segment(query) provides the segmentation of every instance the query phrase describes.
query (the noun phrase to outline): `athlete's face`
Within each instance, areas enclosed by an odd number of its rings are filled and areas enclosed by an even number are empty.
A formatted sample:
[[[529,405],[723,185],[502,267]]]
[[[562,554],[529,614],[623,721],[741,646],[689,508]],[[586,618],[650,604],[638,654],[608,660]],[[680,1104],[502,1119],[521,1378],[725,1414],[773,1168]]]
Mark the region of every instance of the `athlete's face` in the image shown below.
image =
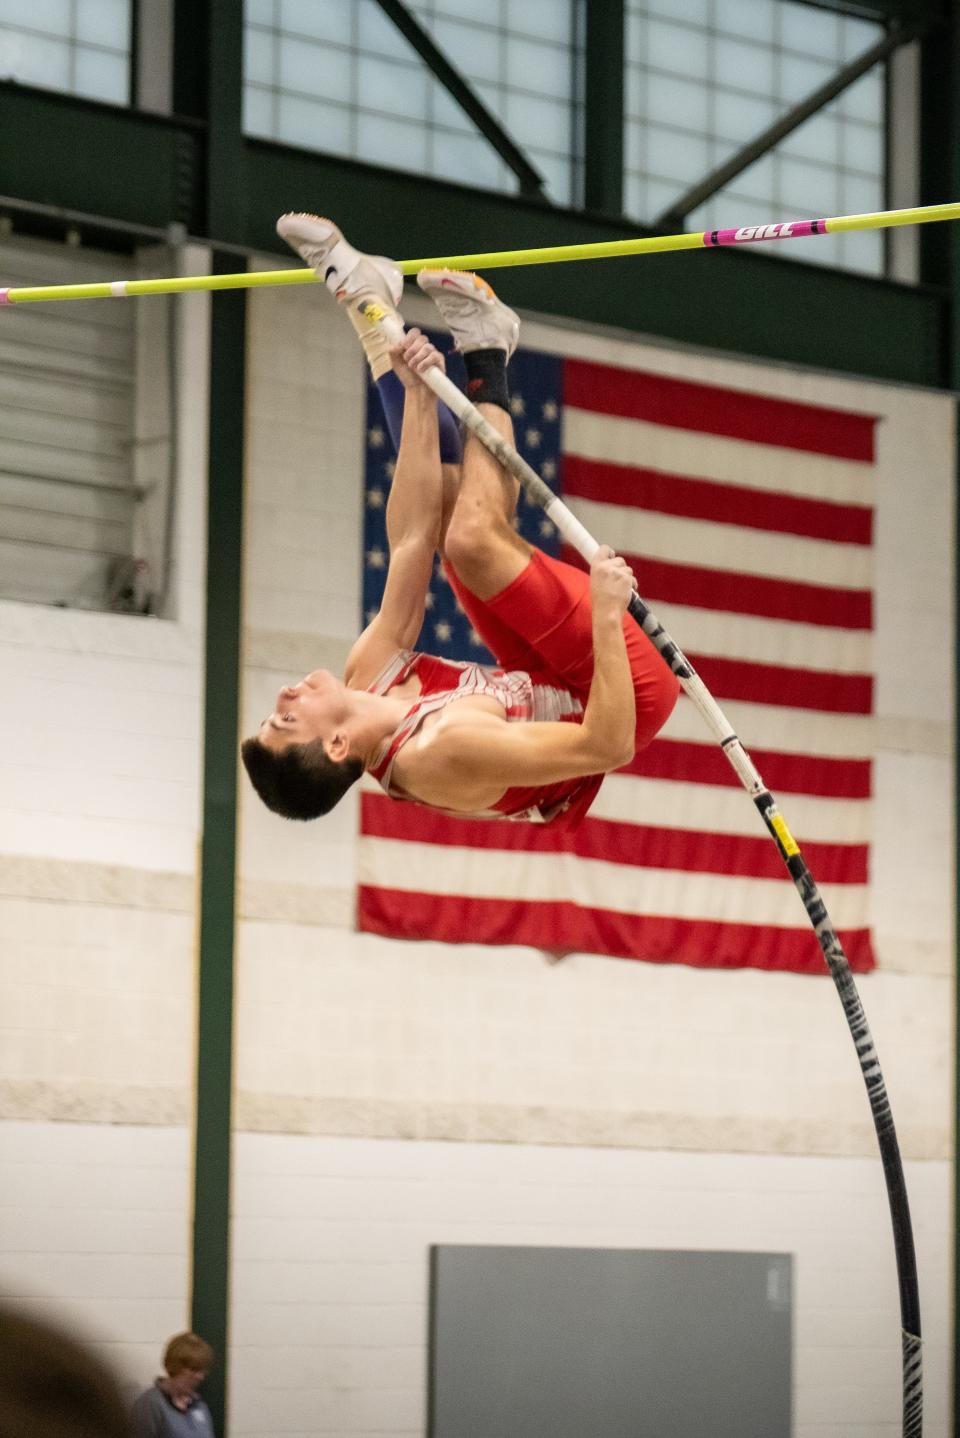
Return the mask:
[[[205,1370],[192,1368],[184,1368],[174,1375],[169,1376],[167,1380],[167,1389],[173,1396],[183,1398],[192,1398],[207,1375]]]
[[[284,686],[278,693],[274,711],[261,723],[258,735],[260,742],[269,748],[279,750],[292,743],[302,744],[329,737],[345,715],[346,686],[327,670],[316,670],[294,685]]]

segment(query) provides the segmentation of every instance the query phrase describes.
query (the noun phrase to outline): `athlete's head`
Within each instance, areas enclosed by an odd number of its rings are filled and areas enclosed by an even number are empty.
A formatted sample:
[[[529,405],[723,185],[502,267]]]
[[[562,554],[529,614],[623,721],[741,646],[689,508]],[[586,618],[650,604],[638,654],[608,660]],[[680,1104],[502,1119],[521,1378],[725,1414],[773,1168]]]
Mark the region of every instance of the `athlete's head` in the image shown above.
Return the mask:
[[[363,761],[351,753],[349,737],[345,727],[348,710],[349,690],[331,674],[323,670],[313,672],[297,684],[280,689],[274,711],[261,724],[257,734],[243,741],[240,754],[254,788],[268,808],[287,819],[311,820],[329,812],[363,772]]]

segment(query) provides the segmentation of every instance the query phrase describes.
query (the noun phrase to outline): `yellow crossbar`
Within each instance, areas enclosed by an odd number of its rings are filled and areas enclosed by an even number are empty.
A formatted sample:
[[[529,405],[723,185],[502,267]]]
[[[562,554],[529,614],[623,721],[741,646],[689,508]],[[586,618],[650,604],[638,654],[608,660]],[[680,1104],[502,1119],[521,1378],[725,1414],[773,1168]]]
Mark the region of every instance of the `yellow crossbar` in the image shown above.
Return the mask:
[[[841,233],[960,219],[960,202],[814,220],[778,222],[729,229],[573,245],[433,257],[397,262],[406,276],[427,268],[471,270],[545,264],[740,245],[832,233]],[[162,294],[226,290],[318,283],[317,277],[311,269],[246,272],[241,273],[0,289],[0,306],[26,303],[103,298],[121,298]]]

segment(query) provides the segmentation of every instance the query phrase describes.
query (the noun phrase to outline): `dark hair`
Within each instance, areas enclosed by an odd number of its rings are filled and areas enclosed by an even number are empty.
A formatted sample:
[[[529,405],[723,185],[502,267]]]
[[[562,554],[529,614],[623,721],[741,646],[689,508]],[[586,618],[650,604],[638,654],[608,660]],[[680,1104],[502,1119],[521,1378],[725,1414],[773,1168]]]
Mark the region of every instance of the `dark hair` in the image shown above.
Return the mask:
[[[6,1307],[0,1309],[0,1432],[7,1438],[132,1438],[132,1423],[114,1373],[79,1339],[37,1317]]]
[[[348,757],[341,761],[332,761],[326,753],[321,738],[305,744],[291,744],[277,752],[263,745],[256,736],[242,741],[241,755],[245,768],[258,795],[270,810],[288,819],[310,820],[328,813],[364,772],[360,758]]]

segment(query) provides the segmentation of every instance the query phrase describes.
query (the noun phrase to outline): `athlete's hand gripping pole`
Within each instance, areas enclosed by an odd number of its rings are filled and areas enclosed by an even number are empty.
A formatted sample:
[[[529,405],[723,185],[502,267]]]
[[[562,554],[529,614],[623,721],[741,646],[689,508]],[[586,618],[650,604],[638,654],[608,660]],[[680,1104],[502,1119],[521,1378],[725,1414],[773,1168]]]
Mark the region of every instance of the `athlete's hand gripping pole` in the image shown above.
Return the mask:
[[[797,888],[839,994],[857,1052],[875,1126],[891,1210],[900,1295],[903,1372],[903,1438],[920,1438],[922,1431],[922,1365],[919,1297],[914,1243],[903,1169],[891,1109],[875,1046],[850,967],[815,882],[771,794],[723,712],[691,664],[638,594],[632,596],[628,610],[650,639],[698,709],[754,803]],[[504,440],[456,385],[434,365],[421,373],[421,378],[521,485],[530,500],[540,505],[565,539],[589,564],[600,546],[568,507],[553,493],[511,444]],[[381,320],[392,344],[403,340],[403,327],[389,317]]]

